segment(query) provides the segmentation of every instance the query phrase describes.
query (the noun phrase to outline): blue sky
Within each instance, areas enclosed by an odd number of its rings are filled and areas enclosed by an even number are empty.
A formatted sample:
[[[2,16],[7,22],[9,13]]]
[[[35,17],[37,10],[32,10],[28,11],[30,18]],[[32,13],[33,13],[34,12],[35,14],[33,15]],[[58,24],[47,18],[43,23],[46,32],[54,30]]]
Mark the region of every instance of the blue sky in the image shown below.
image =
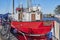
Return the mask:
[[[60,0],[32,0],[32,4],[34,5],[37,4],[35,5],[40,4],[41,8],[42,8],[42,12],[45,14],[49,13],[53,13],[55,8],[56,8],[57,5],[60,5]],[[0,14],[4,14],[8,12],[12,13],[12,0],[0,0]],[[15,0],[15,8],[19,6],[18,5],[22,3],[24,6],[25,8],[26,6],[26,0]]]

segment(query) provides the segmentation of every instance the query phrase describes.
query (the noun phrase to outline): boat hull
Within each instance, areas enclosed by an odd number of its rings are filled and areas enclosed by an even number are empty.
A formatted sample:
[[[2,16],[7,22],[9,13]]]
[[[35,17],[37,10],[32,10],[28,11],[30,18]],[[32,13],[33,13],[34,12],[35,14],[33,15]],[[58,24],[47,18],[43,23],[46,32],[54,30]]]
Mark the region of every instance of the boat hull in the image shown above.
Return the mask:
[[[15,30],[21,31],[25,33],[32,34],[46,34],[50,32],[54,24],[53,20],[50,24],[51,25],[44,25],[44,21],[36,22],[20,22],[14,21],[12,22],[11,23],[11,27],[17,29]]]

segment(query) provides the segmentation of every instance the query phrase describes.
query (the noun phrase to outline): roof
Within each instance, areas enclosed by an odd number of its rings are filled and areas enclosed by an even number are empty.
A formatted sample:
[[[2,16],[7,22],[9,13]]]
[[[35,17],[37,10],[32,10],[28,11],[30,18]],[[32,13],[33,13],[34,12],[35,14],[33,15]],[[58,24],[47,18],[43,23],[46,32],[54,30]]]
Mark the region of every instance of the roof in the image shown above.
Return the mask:
[[[22,8],[16,8],[17,12],[19,10],[22,10]]]
[[[43,17],[43,19],[41,20],[48,21],[46,20],[54,21],[56,19],[52,17],[46,18],[48,17]]]
[[[0,19],[3,15],[4,14],[0,14]]]
[[[58,21],[56,22],[60,23],[60,19],[56,17],[52,17],[48,18],[45,17],[41,20],[48,21],[46,20],[54,21]]]
[[[8,18],[8,14],[9,15],[12,13],[7,13],[5,14],[0,14],[0,18]]]

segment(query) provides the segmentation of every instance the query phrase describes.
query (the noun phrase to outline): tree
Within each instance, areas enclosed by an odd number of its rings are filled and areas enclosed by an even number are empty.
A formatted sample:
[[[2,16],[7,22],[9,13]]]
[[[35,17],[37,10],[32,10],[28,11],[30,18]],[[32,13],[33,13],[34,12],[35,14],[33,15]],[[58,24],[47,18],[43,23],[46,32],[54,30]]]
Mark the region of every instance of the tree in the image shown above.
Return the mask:
[[[60,5],[58,5],[55,10],[55,14],[60,14]]]

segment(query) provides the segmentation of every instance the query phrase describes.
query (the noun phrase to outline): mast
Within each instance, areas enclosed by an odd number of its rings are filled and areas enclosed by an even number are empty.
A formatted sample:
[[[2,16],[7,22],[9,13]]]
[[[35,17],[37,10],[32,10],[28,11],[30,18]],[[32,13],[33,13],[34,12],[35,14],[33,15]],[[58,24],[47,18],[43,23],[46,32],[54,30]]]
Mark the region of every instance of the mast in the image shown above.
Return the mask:
[[[13,15],[14,13],[14,0],[13,1]]]
[[[27,0],[27,8],[29,8],[29,0]]]
[[[29,8],[32,7],[32,0],[27,0],[27,8],[29,12]]]

